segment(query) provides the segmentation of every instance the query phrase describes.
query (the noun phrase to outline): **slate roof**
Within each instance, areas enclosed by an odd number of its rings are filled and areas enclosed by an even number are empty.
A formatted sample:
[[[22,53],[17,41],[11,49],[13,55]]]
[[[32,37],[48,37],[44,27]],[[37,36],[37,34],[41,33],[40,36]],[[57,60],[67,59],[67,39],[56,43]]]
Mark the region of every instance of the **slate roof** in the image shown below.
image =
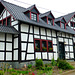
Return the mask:
[[[12,26],[8,26],[0,25],[0,32],[3,33],[7,33],[14,34],[18,34],[18,31]]]
[[[2,1],[1,2],[8,10],[11,14],[12,16],[13,14],[13,17],[17,20],[30,24],[37,26],[43,27],[55,30],[62,32],[73,34],[75,34],[75,31],[70,28],[71,27],[66,27],[66,29],[64,29],[60,28],[56,23],[54,26],[49,25],[46,23],[39,17],[39,22],[36,22],[29,19],[24,13],[27,9],[13,4],[8,2]],[[45,15],[46,15],[46,14],[45,13]]]

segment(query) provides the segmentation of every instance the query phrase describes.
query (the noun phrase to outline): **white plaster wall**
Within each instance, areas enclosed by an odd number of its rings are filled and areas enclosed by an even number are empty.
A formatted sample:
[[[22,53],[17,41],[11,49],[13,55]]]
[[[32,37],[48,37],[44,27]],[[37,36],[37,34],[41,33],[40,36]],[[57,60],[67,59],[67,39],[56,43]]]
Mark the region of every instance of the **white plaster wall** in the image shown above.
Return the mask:
[[[57,52],[57,46],[53,45],[53,51]]]
[[[34,34],[39,34],[39,27],[34,26]]]
[[[14,20],[11,24],[12,26],[18,24],[18,23],[17,19],[15,22]]]
[[[17,31],[18,29],[18,25],[15,25],[14,27]]]
[[[72,38],[72,35],[70,33],[70,38]]]
[[[6,52],[6,60],[12,60],[12,53],[10,52]]]
[[[52,60],[53,56],[53,53],[48,53],[49,57],[49,60]]]
[[[62,37],[65,37],[65,33],[62,33]]]
[[[70,58],[74,58],[74,53],[70,53]]]
[[[66,34],[66,37],[69,38],[69,34]]]
[[[29,42],[33,42],[33,35],[29,34]]]
[[[47,59],[47,52],[42,52],[42,55],[43,59]]]
[[[47,37],[47,40],[52,40],[51,37]]]
[[[4,60],[4,52],[0,52],[0,60]]]
[[[45,28],[41,28],[41,35],[46,35],[45,30]]]
[[[3,19],[6,18],[6,9],[3,15]]]
[[[73,45],[72,39],[69,39],[69,45]]]
[[[68,44],[68,39],[65,38],[64,41],[65,39],[66,44]]]
[[[11,21],[14,21],[14,19],[11,15]]]
[[[22,51],[26,51],[26,49],[27,43],[21,43],[21,49]]]
[[[41,39],[45,39],[46,41],[46,37],[45,36],[41,36]]]
[[[28,32],[29,28],[29,25],[23,24],[21,24],[21,31],[24,32]]]
[[[53,29],[52,31],[52,36],[55,37],[56,37],[56,33]]]
[[[27,54],[27,60],[33,60],[34,58],[34,54]]]
[[[41,52],[36,52],[36,57],[37,59],[41,59]]]
[[[15,38],[14,41],[14,48],[18,48],[18,38]]]
[[[7,16],[10,16],[10,14],[11,13],[7,12]]]
[[[69,59],[69,53],[66,54],[65,52],[65,58],[68,59]]]
[[[4,33],[0,33],[0,41],[5,41],[5,34]]]
[[[21,54],[21,60],[25,60],[25,56],[26,54],[27,53],[23,52]]]
[[[30,28],[30,33],[33,33],[33,29],[31,25]]]
[[[12,43],[12,35],[11,34],[7,34],[6,41],[11,41]]]
[[[70,46],[70,51],[73,52],[73,46]]]
[[[57,36],[61,36],[61,32],[57,32]]]
[[[12,51],[12,43],[6,43],[6,50],[8,51]]]
[[[75,37],[73,37],[73,41],[75,42]]]
[[[47,31],[47,36],[51,36],[51,32],[48,28]]]
[[[18,60],[18,50],[14,50],[14,60]]]
[[[61,42],[65,42],[63,40],[63,38],[59,38],[60,43]]]
[[[0,50],[3,50],[4,52],[5,48],[5,43],[4,42],[0,42]]]
[[[52,38],[53,40],[53,44],[57,44],[57,42],[56,38]]]
[[[56,52],[55,54],[54,52],[54,59],[57,60],[57,56],[58,57]]]
[[[69,51],[69,46],[65,46],[65,51]]]
[[[27,41],[28,35],[28,34],[21,33],[21,41]]]
[[[27,52],[30,53],[34,53],[34,44],[28,43],[28,48]]]
[[[40,38],[40,36],[38,35],[34,35],[34,38]]]

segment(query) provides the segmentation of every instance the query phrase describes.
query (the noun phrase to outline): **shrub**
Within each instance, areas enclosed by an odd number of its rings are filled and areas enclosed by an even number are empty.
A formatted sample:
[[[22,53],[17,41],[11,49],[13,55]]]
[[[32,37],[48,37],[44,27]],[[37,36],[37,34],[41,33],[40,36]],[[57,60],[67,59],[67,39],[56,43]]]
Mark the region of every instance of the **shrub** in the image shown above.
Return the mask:
[[[35,65],[37,69],[41,69],[42,66],[43,68],[43,63],[42,59],[36,59],[35,61]]]
[[[48,64],[45,64],[45,67],[48,67]]]
[[[62,69],[64,70],[69,69],[73,69],[75,68],[71,65],[65,60],[61,60],[59,61],[57,66]]]
[[[30,63],[28,66],[29,69],[33,67],[32,66]]]
[[[46,75],[52,75],[53,71],[51,70],[47,72]]]
[[[0,71],[0,75],[4,75],[4,72],[2,71]]]
[[[19,75],[15,72],[12,72],[11,75]]]
[[[52,66],[56,66],[56,61],[55,63],[54,57],[51,61]]]
[[[52,70],[52,67],[45,67],[45,70],[48,71]]]

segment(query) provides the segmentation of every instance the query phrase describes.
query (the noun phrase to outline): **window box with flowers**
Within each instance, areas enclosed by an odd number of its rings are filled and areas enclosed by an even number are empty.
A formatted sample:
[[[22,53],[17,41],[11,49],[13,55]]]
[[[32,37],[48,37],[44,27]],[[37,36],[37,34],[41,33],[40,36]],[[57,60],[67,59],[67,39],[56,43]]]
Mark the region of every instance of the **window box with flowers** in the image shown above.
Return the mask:
[[[41,50],[37,47],[35,47],[36,51],[37,51]]]
[[[47,51],[47,48],[46,47],[42,47],[43,52],[44,51]]]
[[[53,52],[53,48],[49,48],[48,52],[49,50],[49,52]]]

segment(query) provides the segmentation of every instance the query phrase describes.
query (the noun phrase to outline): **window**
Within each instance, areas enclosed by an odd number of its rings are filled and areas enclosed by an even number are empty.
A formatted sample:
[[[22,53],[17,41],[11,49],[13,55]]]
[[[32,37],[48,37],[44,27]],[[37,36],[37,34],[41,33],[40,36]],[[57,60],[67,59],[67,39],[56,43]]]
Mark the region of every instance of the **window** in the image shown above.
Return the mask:
[[[3,25],[6,25],[6,19],[3,20]]]
[[[2,21],[0,21],[0,25],[2,25]]]
[[[75,22],[69,22],[71,23],[71,27],[75,27]]]
[[[48,40],[36,39],[34,39],[34,48],[36,52],[40,51],[39,52],[41,51],[44,52],[53,52],[53,46],[52,41]]]
[[[65,23],[61,22],[61,28],[65,28]]]
[[[31,13],[31,19],[35,21],[37,21],[37,15],[33,13]]]
[[[7,26],[10,26],[11,24],[11,17],[8,17],[7,20]]]
[[[53,25],[53,19],[48,18],[48,23],[49,25]]]

